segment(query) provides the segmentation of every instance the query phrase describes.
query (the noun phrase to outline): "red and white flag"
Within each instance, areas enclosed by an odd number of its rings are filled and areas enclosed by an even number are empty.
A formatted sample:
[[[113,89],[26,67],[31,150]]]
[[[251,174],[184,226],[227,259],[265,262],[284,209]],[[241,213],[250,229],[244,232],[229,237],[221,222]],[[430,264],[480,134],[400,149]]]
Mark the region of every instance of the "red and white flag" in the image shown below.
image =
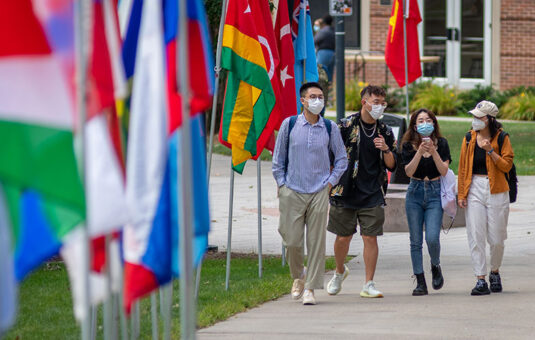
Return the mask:
[[[296,93],[294,75],[294,65],[295,59],[293,47],[287,1],[283,0],[274,0],[273,3],[275,7],[273,15],[274,23],[274,31],[280,60],[276,72],[279,76],[281,86],[280,93]],[[280,101],[282,108],[282,113],[276,128],[278,129],[285,118],[297,114],[297,110],[295,98],[290,95],[277,97],[277,101]]]

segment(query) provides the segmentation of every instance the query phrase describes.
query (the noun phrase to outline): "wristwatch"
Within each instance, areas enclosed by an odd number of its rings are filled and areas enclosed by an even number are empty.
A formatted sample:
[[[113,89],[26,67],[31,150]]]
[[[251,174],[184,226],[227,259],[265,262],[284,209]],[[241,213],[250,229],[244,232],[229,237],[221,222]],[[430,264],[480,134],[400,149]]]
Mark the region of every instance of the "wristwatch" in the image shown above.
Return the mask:
[[[388,154],[391,153],[391,150],[389,149],[382,151],[384,154]]]
[[[490,155],[494,152],[494,150],[492,147],[491,150],[488,151],[487,154]]]

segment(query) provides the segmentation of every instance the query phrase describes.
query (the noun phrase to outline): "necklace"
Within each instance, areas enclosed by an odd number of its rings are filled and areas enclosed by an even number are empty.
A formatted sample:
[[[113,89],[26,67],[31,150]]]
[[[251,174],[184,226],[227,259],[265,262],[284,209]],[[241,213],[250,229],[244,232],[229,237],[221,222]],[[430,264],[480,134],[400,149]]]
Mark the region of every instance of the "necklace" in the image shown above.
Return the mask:
[[[375,133],[377,125],[377,124],[378,123],[374,124],[373,128],[367,128],[363,126],[362,120],[360,120],[360,124],[362,128],[364,135],[369,138],[372,138]],[[371,133],[369,136],[368,133],[365,131],[371,131]]]

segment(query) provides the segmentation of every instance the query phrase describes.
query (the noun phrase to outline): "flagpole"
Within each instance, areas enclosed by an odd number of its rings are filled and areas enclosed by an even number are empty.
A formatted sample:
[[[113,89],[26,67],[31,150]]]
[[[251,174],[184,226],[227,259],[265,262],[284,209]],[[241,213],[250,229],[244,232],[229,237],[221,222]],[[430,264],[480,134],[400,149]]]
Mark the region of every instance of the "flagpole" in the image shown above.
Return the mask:
[[[88,0],[80,0],[75,3],[76,8],[75,15],[75,37],[76,56],[77,96],[76,96],[78,112],[78,128],[79,140],[81,147],[81,159],[79,168],[81,180],[85,190],[87,187],[87,182],[85,174],[86,156],[85,130],[86,110],[86,88],[88,64],[90,29],[91,7]],[[81,328],[81,340],[89,340],[91,337],[91,322],[90,289],[89,275],[90,265],[90,254],[88,224],[88,214],[86,206],[85,211],[86,218],[82,233],[83,233],[82,249],[83,258],[82,262],[84,275],[83,279],[84,285],[83,299],[84,313]]]
[[[213,150],[213,142],[215,131],[216,115],[220,79],[219,79],[221,68],[220,66],[221,62],[221,58],[222,38],[226,16],[226,11],[228,0],[223,0],[222,5],[222,9],[217,42],[216,57],[216,64],[214,68],[215,78],[213,101],[211,114],[210,131],[207,165],[207,186],[209,191],[209,187]],[[203,260],[201,259],[196,273],[195,288],[195,299],[198,298],[202,267]]]
[[[182,99],[181,103],[182,109],[181,147],[179,148],[182,158],[177,160],[180,165],[179,172],[181,183],[180,187],[181,203],[178,209],[180,218],[179,229],[179,254],[180,290],[180,305],[181,339],[196,339],[196,308],[194,296],[193,267],[193,224],[191,198],[190,196],[193,192],[192,183],[192,158],[190,105],[189,62],[188,56],[189,46],[187,7],[186,1],[179,1],[179,15],[178,19],[179,39],[177,46],[177,78]]]
[[[112,277],[111,270],[111,256],[110,249],[111,235],[109,234],[105,236],[105,250],[106,256],[105,269],[106,283],[107,297],[104,303],[104,340],[110,340],[114,339],[115,327],[113,316],[113,298],[111,286]]]
[[[172,281],[161,288],[160,289],[160,312],[162,315],[164,324],[164,328],[163,339],[166,340],[170,340],[171,326],[171,321],[170,314],[171,316],[172,294],[172,286],[173,284]]]
[[[158,330],[158,323],[157,300],[156,291],[155,291],[150,294],[151,306],[151,318],[152,334],[152,338],[155,339],[159,339]]]
[[[404,63],[405,67],[404,71],[405,75],[405,88],[406,110],[406,125],[408,126],[410,120],[409,107],[408,81],[408,66],[407,45],[406,22],[407,17],[408,19],[409,8],[407,0],[403,0],[403,10],[404,8],[403,17],[403,33],[404,55]]]
[[[227,252],[226,271],[225,288],[228,292],[229,288],[230,271],[231,261],[231,248],[232,228],[233,206],[234,182],[234,171],[232,167],[232,157],[231,160],[230,172],[231,170],[230,179],[229,207],[228,227],[227,234]]]
[[[258,272],[259,278],[262,278],[262,270],[263,272],[262,263],[262,221],[261,198],[261,161],[260,156],[257,160],[257,184],[258,190],[257,188],[258,194]]]
[[[222,9],[218,35],[218,39],[216,53],[216,66],[214,67],[215,75],[215,79],[213,100],[212,109],[210,129],[210,138],[208,155],[207,174],[207,182],[209,187],[211,165],[213,150],[213,139],[215,131],[215,127],[217,104],[218,99],[219,83],[220,80],[219,77],[221,69],[221,60],[222,38],[224,28],[224,24],[226,19],[226,15],[228,0],[223,0],[222,5]]]

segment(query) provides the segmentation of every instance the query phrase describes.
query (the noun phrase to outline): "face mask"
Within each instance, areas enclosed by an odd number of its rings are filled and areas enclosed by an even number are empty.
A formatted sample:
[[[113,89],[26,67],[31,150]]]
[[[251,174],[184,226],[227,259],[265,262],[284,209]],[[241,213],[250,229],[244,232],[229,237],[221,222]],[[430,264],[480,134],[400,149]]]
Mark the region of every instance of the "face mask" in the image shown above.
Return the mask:
[[[434,125],[431,123],[425,122],[417,125],[417,132],[424,137],[427,137],[431,135],[434,130]]]
[[[486,123],[485,122],[480,120],[476,118],[474,118],[472,122],[472,127],[474,131],[478,131],[484,129],[486,125]]]
[[[371,116],[374,120],[377,120],[382,116],[385,109],[386,108],[382,105],[378,104],[379,105],[371,105],[372,107],[371,111],[369,111],[369,112]]]
[[[320,114],[324,106],[324,101],[325,100],[316,98],[317,99],[308,99],[308,111],[315,115],[316,115]]]
[[[320,27],[318,25],[314,25],[313,28],[314,32],[318,32],[320,29]]]

